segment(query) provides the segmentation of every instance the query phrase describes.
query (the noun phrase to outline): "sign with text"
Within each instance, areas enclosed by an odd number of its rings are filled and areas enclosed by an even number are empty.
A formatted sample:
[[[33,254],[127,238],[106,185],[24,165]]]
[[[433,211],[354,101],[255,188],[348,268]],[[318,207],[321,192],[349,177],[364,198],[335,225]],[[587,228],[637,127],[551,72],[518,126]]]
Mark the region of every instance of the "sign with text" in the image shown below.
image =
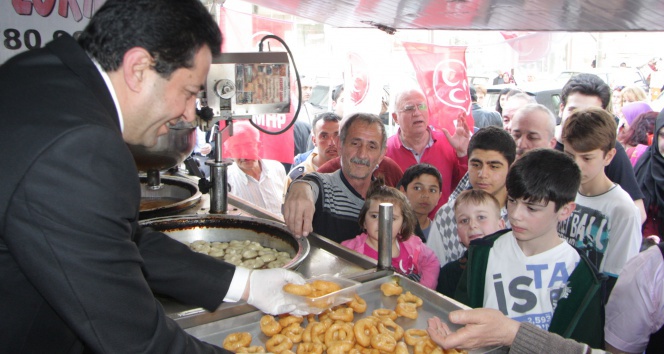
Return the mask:
[[[2,44],[0,48],[0,64],[15,55],[26,50],[40,48],[53,39],[65,33],[76,36],[87,24],[93,14],[106,0],[5,0],[0,2],[0,29]]]

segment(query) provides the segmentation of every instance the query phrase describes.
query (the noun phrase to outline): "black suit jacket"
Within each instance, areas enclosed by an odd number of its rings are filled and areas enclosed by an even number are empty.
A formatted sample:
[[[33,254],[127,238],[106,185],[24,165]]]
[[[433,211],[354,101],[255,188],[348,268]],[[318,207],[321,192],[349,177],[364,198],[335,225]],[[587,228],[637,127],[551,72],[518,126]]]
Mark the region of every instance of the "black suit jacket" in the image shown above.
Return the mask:
[[[233,266],[189,251],[187,247],[161,233],[141,229],[137,224],[140,199],[138,174],[132,156],[122,138],[115,106],[102,77],[86,54],[71,37],[65,36],[50,43],[44,48],[18,55],[0,66],[0,157],[4,170],[0,179],[0,346],[5,353],[32,352],[54,353],[90,351],[116,353],[223,352],[188,335],[173,321],[166,316],[162,307],[154,298],[151,290],[215,311],[225,295],[235,270]]]

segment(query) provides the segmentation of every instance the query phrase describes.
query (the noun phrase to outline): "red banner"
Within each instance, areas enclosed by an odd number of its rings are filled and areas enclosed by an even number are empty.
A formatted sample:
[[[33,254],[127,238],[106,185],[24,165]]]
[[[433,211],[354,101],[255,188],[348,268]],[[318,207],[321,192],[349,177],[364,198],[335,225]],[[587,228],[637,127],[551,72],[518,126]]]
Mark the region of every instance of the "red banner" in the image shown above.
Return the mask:
[[[548,32],[500,32],[507,42],[519,55],[519,62],[536,61],[541,59],[548,55],[551,49],[552,34]]]
[[[264,17],[239,12],[222,8],[219,15],[219,25],[223,35],[222,52],[258,52],[258,42],[266,35],[275,35],[285,40],[287,32],[291,31],[293,26],[291,22],[276,20]],[[294,145],[293,128],[282,134],[273,135],[260,132],[260,139],[262,147],[260,154],[261,158],[270,159],[292,164],[294,155]],[[271,114],[257,115],[253,117],[254,123],[269,131],[278,131],[282,129],[292,121],[295,111],[293,103],[297,103],[295,94],[291,93],[291,108],[289,114]],[[284,51],[283,46],[275,40],[264,41],[263,51]],[[294,73],[291,69],[291,90],[297,90],[294,81]],[[223,150],[224,157],[229,157],[226,150]],[[265,44],[269,41],[270,47]]]
[[[415,70],[418,82],[426,98],[429,112],[429,123],[438,129],[445,128],[453,135],[455,128],[455,121],[461,112],[467,114],[467,125],[471,128],[474,124],[471,114],[471,102],[466,70],[465,55],[466,47],[453,46],[455,47],[418,43],[404,42],[403,45]]]

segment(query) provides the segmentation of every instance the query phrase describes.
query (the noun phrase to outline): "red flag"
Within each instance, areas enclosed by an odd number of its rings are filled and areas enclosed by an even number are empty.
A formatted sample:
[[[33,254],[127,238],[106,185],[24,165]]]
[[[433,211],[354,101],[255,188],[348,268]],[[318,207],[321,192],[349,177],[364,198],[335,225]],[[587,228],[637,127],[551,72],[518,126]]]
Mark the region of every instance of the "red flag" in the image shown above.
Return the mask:
[[[552,34],[548,32],[501,32],[501,34],[509,45],[519,54],[519,62],[535,61],[539,60],[549,54],[551,48]]]
[[[405,42],[403,44],[414,68],[418,82],[426,98],[429,112],[429,124],[439,129],[444,128],[453,133],[455,129],[455,121],[461,112],[467,115],[467,124],[471,128],[474,124],[471,114],[471,102],[466,70],[465,55],[466,47],[454,46],[441,46],[428,44]]]
[[[276,20],[260,16],[243,13],[227,9],[222,7],[219,16],[219,26],[223,34],[222,52],[245,52],[258,51],[258,43],[266,35],[275,35],[285,40],[287,33],[291,31],[293,26],[292,22]],[[262,146],[260,153],[262,158],[275,160],[292,164],[294,153],[294,147],[293,128],[279,135],[273,135],[260,132],[260,139]],[[254,123],[269,131],[280,131],[292,121],[295,111],[293,104],[297,104],[296,95],[291,94],[291,108],[289,114],[266,114],[253,116]],[[269,40],[270,48],[264,43],[263,51],[284,51],[282,44],[274,40]],[[291,89],[295,91],[294,78],[294,72],[290,72]],[[225,151],[223,157],[228,157]]]

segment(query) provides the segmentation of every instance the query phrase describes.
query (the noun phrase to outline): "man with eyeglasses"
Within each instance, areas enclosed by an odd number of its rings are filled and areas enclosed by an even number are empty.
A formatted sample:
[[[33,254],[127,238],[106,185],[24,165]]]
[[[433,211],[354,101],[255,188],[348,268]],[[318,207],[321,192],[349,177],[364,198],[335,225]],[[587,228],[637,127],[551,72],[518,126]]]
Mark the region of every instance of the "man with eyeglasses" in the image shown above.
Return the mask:
[[[404,171],[409,167],[418,163],[428,163],[436,167],[440,172],[443,178],[441,197],[437,205],[430,214],[431,218],[441,206],[446,203],[451,192],[467,171],[468,167],[467,150],[471,132],[464,119],[457,119],[457,129],[453,136],[446,129],[438,130],[429,125],[429,114],[424,94],[418,90],[410,89],[395,95],[395,110],[392,114],[394,120],[399,126],[397,133],[388,139],[386,155],[396,161]]]

